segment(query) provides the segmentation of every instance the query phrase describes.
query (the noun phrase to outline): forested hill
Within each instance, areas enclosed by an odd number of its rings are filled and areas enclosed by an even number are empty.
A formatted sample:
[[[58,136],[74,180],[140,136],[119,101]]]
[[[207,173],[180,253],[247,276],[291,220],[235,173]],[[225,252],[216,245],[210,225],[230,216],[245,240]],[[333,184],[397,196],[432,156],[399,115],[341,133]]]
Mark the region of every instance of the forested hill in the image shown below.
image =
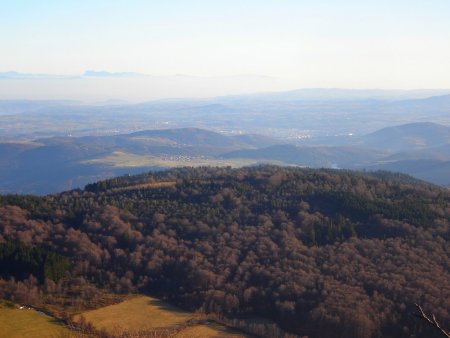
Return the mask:
[[[186,308],[218,313],[232,318],[254,316],[272,319],[281,327],[300,336],[361,338],[382,337],[433,337],[433,329],[428,329],[414,316],[416,303],[433,312],[443,325],[450,322],[450,193],[446,190],[407,177],[381,173],[362,174],[348,171],[269,167],[254,167],[240,169],[218,168],[177,169],[158,173],[112,179],[87,186],[84,191],[74,191],[43,197],[9,195],[0,197],[0,243],[11,251],[35,246],[45,253],[40,256],[53,255],[57,271],[51,274],[42,272],[39,277],[45,281],[25,277],[15,271],[0,271],[0,297],[18,300],[27,296],[29,302],[64,307],[76,298],[77,306],[84,307],[100,288],[118,293],[141,292],[163,297]],[[61,295],[72,295],[71,301],[58,302]],[[70,269],[63,258],[70,258]],[[11,254],[0,259],[13,259]]]

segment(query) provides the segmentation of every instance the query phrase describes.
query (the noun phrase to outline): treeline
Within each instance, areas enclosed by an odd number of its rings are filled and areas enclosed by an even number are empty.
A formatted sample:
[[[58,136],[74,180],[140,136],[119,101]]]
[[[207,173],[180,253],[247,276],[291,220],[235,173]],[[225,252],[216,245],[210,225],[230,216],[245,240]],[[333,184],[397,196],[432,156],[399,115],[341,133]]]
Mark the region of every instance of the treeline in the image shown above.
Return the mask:
[[[76,295],[81,302],[93,295],[92,286],[118,293],[145,292],[162,297],[186,308],[238,319],[257,316],[273,320],[284,329],[302,336],[315,337],[433,337],[433,333],[414,317],[414,303],[422,304],[427,311],[433,311],[442,323],[450,323],[450,195],[448,190],[386,173],[366,174],[346,171],[269,167],[255,167],[239,169],[221,168],[176,169],[161,173],[118,178],[91,185],[84,191],[75,191],[40,198],[28,196],[0,196],[0,243],[20,243],[71,258],[71,268],[54,288],[49,282],[36,286],[45,297],[49,288],[53,299],[60,293]],[[176,182],[175,186],[155,188],[118,189],[153,182]],[[0,284],[0,292],[5,296],[7,287]],[[5,282],[11,290],[13,281]],[[70,284],[72,292],[65,289]]]

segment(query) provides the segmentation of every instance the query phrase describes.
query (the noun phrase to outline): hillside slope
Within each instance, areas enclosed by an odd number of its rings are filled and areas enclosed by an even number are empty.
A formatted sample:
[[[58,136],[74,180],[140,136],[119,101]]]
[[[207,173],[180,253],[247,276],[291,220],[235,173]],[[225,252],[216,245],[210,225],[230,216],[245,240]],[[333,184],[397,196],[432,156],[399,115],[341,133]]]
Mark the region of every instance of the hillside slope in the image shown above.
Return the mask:
[[[367,147],[390,150],[391,151],[402,151],[407,150],[441,146],[450,143],[450,127],[434,123],[428,123],[422,122],[420,123],[415,123],[405,124],[397,126],[384,128],[363,137],[363,145]]]
[[[256,167],[239,169],[219,168],[177,169],[156,174],[117,178],[90,185],[83,191],[76,191],[45,197],[0,196],[0,243],[24,243],[20,247],[10,244],[6,260],[21,258],[13,266],[29,264],[30,255],[14,255],[15,250],[29,252],[28,246],[37,246],[46,252],[71,258],[71,268],[61,263],[55,276],[64,276],[57,282],[60,288],[50,288],[38,280],[21,282],[16,270],[1,272],[0,297],[24,297],[23,288],[28,286],[52,295],[40,301],[39,294],[33,293],[35,302],[52,302],[53,306],[89,303],[95,286],[116,292],[141,292],[153,294],[185,308],[240,318],[255,316],[272,319],[284,329],[302,336],[355,338],[433,336],[433,332],[429,331],[413,318],[414,303],[420,303],[445,323],[450,322],[450,244],[450,194],[448,190],[420,182],[410,177],[382,172],[369,175],[347,171],[270,167]],[[57,262],[65,260],[54,255]],[[72,299],[63,296],[70,292]],[[7,279],[15,275],[16,281]]]
[[[175,166],[204,164],[230,166],[230,161],[223,163],[214,161],[217,155],[239,149],[248,149],[279,143],[276,139],[258,135],[227,136],[216,132],[195,128],[181,128],[179,129],[147,130],[133,133],[107,136],[57,137],[39,139],[34,142],[0,142],[0,194],[5,192],[44,194],[58,192],[82,187],[86,184],[118,175],[139,173],[151,170],[159,170]],[[116,154],[121,154],[120,159]]]

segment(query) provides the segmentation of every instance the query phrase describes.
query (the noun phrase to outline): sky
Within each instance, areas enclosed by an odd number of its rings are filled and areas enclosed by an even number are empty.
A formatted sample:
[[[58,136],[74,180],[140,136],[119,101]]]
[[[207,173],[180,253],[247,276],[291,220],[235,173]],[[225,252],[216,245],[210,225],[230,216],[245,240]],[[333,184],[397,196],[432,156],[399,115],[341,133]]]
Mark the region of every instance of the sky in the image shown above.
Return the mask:
[[[228,94],[233,85],[219,87],[224,78],[235,79],[235,90],[240,91],[240,83],[244,83],[246,91],[266,90],[279,90],[299,88],[372,88],[393,89],[450,88],[450,1],[446,0],[358,0],[323,0],[319,1],[289,0],[189,0],[142,1],[138,0],[38,0],[0,0],[0,72],[14,71],[25,73],[79,75],[90,69],[114,72],[135,72],[166,78],[181,74],[210,80],[214,85],[203,85],[194,96],[202,94],[206,87],[216,88],[217,94]],[[34,83],[23,80],[10,86],[11,81],[0,80],[0,98],[31,94]],[[183,95],[183,85],[176,85],[177,91],[164,93],[158,96]],[[74,82],[62,96],[77,92]],[[131,86],[137,86],[135,92],[143,92],[142,81]],[[109,95],[116,95],[122,85],[118,84]],[[34,88],[45,91],[41,84],[35,81]],[[95,92],[97,85],[91,82],[89,88]],[[52,83],[43,85],[51,91]],[[55,82],[52,87],[62,87]],[[144,92],[138,99],[146,98]],[[107,89],[102,95],[107,98]],[[158,86],[153,78],[153,85]]]

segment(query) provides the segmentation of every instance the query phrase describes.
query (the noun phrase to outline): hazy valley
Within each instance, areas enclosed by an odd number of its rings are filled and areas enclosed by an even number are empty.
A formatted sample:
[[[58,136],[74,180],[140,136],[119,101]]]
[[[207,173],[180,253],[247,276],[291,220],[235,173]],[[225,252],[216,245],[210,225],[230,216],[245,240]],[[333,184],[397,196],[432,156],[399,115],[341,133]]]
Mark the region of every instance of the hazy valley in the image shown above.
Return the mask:
[[[326,90],[302,90],[282,93],[225,97],[201,100],[168,100],[137,104],[97,105],[91,106],[75,102],[47,101],[0,101],[1,142],[0,147],[0,191],[44,194],[79,188],[90,182],[114,176],[182,166],[227,166],[238,167],[265,163],[320,168],[343,168],[359,170],[387,170],[405,173],[439,185],[450,185],[450,96],[438,96],[405,99],[409,92],[394,92]],[[420,95],[413,92],[409,96]]]

